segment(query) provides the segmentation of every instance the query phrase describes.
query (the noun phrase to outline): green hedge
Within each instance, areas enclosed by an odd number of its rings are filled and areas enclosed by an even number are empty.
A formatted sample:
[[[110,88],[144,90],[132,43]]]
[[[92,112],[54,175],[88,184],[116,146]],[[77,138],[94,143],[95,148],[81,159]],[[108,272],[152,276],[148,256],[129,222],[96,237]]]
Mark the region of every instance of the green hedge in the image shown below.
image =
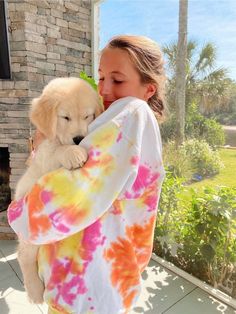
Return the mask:
[[[214,189],[206,187],[202,192],[192,190],[189,199],[183,197],[184,191],[184,187],[179,179],[174,178],[168,171],[167,177],[164,182],[160,202],[154,241],[154,252],[158,255],[173,263],[184,270],[215,287],[219,287],[227,278],[231,274],[236,272],[236,188],[218,187]]]

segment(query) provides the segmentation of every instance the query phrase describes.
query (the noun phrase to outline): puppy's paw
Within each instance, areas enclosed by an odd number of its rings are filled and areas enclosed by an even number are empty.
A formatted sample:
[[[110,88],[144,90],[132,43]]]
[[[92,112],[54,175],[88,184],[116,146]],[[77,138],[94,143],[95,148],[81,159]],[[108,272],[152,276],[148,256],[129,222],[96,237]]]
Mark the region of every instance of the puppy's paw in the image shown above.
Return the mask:
[[[83,166],[86,161],[88,157],[87,151],[82,147],[76,146],[77,145],[72,145],[68,147],[67,147],[63,153],[61,155],[59,160],[61,164],[64,168],[69,169],[69,170],[78,168]]]
[[[43,296],[45,288],[43,282],[38,278],[36,278],[30,282],[26,283],[25,281],[25,288],[30,302],[37,304],[42,304],[44,301]]]

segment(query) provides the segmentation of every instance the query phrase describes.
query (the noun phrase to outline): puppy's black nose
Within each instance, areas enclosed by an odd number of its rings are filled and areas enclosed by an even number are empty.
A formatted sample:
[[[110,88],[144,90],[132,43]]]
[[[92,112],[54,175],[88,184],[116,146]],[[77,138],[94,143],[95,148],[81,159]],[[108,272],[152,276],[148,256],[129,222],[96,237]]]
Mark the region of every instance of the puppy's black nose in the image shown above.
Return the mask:
[[[73,142],[77,145],[82,141],[84,137],[82,136],[77,136],[73,138]]]

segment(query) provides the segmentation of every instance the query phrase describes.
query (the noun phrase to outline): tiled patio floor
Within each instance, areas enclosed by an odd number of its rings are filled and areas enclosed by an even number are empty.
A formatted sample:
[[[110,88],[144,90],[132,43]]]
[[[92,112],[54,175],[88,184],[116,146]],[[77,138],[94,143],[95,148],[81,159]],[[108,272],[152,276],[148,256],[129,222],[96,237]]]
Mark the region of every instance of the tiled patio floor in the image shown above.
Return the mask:
[[[142,313],[149,314],[236,314],[236,310],[223,303],[205,292],[193,284],[172,272],[166,269],[155,261],[152,260],[143,275],[143,291],[139,301],[136,307],[130,314]],[[16,241],[10,240],[0,240],[0,314],[47,314],[47,305],[39,306],[30,304],[27,299],[22,282],[22,276],[16,258],[15,249],[16,251]]]

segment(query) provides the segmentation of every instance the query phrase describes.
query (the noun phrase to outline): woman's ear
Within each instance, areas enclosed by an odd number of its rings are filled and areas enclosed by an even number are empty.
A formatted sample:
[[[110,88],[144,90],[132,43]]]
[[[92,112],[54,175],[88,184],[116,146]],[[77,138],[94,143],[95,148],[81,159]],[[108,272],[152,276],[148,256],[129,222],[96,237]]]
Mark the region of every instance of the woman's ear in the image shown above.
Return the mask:
[[[33,99],[31,106],[30,112],[29,116],[31,121],[35,126],[38,130],[46,136],[46,138],[53,139],[56,137],[57,117],[57,113],[56,109],[57,107],[57,103],[53,100],[49,98],[46,96],[42,95],[41,97]]]
[[[156,92],[157,88],[155,84],[151,83],[147,83],[146,86],[145,100],[148,101]]]

